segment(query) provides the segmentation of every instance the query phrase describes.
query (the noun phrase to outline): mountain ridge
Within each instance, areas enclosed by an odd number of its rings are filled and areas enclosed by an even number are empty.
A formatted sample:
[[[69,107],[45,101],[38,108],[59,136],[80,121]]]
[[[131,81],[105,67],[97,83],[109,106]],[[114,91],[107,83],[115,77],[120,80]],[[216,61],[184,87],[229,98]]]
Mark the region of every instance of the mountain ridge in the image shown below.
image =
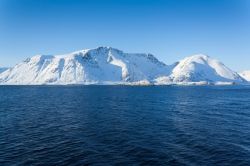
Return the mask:
[[[86,49],[62,55],[37,55],[27,59],[11,68],[1,73],[0,74],[0,84],[4,85],[8,84],[15,85],[39,85],[46,84],[53,85],[82,84],[86,85],[91,84],[114,84],[137,85],[148,85],[152,84],[156,85],[177,84],[212,84],[223,83],[227,84],[244,83],[247,81],[237,73],[233,71],[220,62],[206,55],[200,54],[184,58],[184,59],[171,65],[167,65],[159,60],[153,54],[137,53],[126,53],[118,49],[110,47],[100,47],[92,49]]]
[[[246,71],[239,72],[239,75],[246,80],[250,82],[250,70],[244,70]]]

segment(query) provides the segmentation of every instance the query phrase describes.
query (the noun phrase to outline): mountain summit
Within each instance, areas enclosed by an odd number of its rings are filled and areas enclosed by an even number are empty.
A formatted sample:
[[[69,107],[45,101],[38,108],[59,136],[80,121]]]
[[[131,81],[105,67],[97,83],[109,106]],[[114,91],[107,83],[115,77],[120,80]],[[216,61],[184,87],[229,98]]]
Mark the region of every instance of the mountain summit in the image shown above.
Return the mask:
[[[88,49],[71,53],[70,54],[53,56],[54,55],[38,55],[28,59],[8,70],[0,75],[0,83],[5,84],[106,84],[127,83],[153,80],[158,77],[169,73],[170,71],[168,66],[157,60],[152,54],[129,54],[110,47],[99,47],[95,49]]]
[[[93,49],[88,49],[63,55],[38,55],[28,59],[7,70],[0,74],[0,84],[25,85],[33,85],[50,84],[54,85],[77,84],[144,84],[182,84],[194,83],[194,84],[202,82],[215,84],[219,82],[230,83],[242,83],[246,81],[235,72],[231,70],[221,63],[205,55],[197,55],[186,58],[172,65],[167,65],[160,61],[151,54],[125,53],[123,51],[110,47],[100,47]]]
[[[201,81],[212,82],[242,82],[245,80],[244,79],[240,77],[237,73],[231,70],[222,63],[206,55],[200,54],[192,56],[191,56],[184,59],[179,62],[177,66],[173,69],[172,74],[169,76],[174,79],[172,80],[175,82],[197,82]]]

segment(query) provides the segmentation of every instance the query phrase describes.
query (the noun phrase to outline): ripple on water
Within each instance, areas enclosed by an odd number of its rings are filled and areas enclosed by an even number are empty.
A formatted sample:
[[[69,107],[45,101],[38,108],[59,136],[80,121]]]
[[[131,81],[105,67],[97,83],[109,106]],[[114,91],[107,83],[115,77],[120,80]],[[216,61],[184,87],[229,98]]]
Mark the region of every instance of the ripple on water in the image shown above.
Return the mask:
[[[158,86],[150,87],[101,86],[0,86],[0,166],[15,165],[249,165],[250,161],[250,87],[245,86],[217,87],[212,86],[192,87]]]

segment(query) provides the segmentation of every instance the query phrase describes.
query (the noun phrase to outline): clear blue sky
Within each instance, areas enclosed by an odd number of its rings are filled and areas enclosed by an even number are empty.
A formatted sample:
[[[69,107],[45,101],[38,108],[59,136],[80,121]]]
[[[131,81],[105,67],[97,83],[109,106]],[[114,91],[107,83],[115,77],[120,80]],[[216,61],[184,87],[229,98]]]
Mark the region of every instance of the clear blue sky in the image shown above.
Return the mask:
[[[250,68],[250,0],[0,0],[0,66],[12,66],[28,57],[38,54],[59,54],[66,53],[87,48],[94,48],[100,46],[111,46],[129,52],[148,52],[154,54],[157,58],[166,63],[170,64],[192,54],[203,53],[220,60],[236,71]]]

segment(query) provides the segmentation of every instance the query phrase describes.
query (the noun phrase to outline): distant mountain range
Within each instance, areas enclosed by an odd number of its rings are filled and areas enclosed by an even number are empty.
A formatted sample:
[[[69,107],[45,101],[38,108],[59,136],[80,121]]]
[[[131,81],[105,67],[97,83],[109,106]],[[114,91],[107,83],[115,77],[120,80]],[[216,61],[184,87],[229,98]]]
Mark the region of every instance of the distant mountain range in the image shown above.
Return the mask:
[[[138,54],[124,53],[123,51],[109,47],[99,47],[95,49],[87,49],[63,55],[39,55],[29,58],[13,67],[8,69],[0,69],[0,84],[5,85],[41,85],[45,84],[52,85],[82,84],[87,85],[91,84],[110,85],[118,84],[131,85],[169,85],[173,84],[184,85],[195,85],[212,84],[216,85],[227,84],[246,84],[250,79],[250,72],[244,72],[239,74],[233,71],[220,62],[206,55],[195,55],[184,59],[171,65],[166,65],[151,54]]]

